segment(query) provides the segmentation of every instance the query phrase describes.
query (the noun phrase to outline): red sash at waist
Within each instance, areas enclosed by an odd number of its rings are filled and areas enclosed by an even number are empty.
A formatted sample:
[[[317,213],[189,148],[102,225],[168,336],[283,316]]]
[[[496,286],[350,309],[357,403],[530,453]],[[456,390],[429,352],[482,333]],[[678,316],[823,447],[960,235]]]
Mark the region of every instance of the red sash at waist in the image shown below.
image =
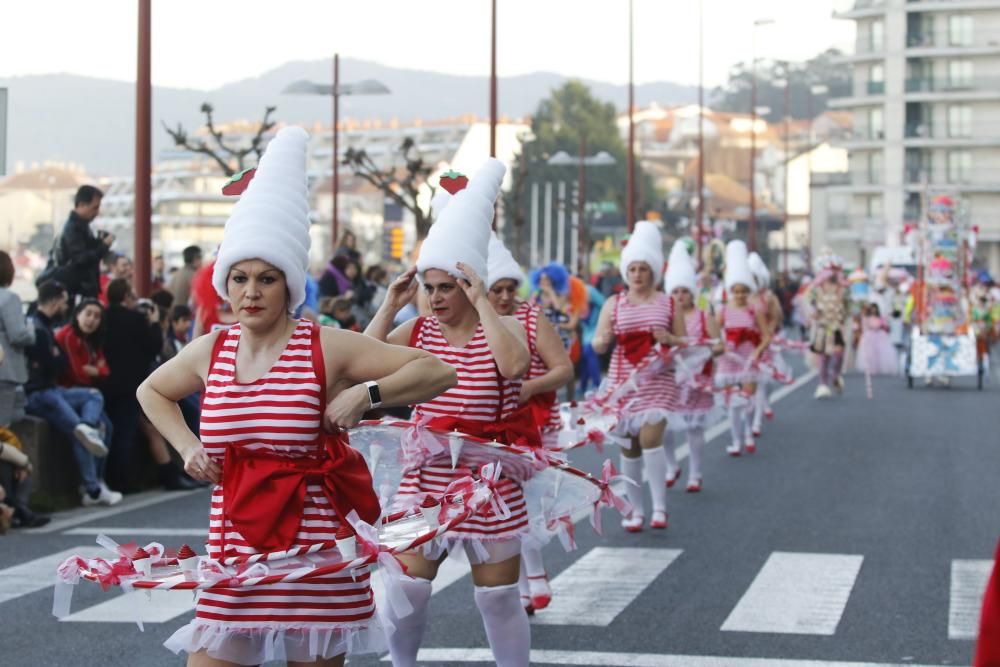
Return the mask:
[[[734,347],[738,347],[744,343],[748,342],[756,347],[760,344],[761,340],[760,332],[753,328],[747,327],[725,329],[725,336],[727,341]]]
[[[639,364],[648,355],[656,341],[651,332],[635,331],[617,335],[617,344],[623,348],[626,359],[634,366]]]
[[[487,440],[494,440],[501,443],[529,447],[541,447],[542,443],[539,428],[534,418],[532,407],[528,404],[518,409],[509,415],[496,422],[481,421],[451,416],[441,416],[430,419],[424,426],[436,429],[459,432]]]
[[[556,402],[557,396],[556,391],[549,391],[532,396],[525,405],[529,408],[537,428],[541,429],[547,426],[551,419],[553,408]]]
[[[267,451],[228,446],[224,468],[224,514],[253,549],[263,552],[285,550],[293,546],[302,519],[307,484],[319,485],[341,522],[346,522],[346,516],[354,509],[365,523],[376,522],[381,510],[366,462],[359,452],[350,447],[346,434],[323,434],[326,456],[322,458],[292,458]]]

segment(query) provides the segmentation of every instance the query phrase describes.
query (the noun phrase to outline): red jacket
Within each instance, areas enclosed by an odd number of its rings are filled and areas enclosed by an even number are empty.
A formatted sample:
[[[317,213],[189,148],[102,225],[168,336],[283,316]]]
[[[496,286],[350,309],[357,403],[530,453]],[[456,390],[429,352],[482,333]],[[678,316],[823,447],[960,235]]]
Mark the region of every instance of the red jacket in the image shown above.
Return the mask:
[[[94,386],[108,377],[111,371],[101,350],[93,350],[84,339],[79,336],[70,324],[66,324],[55,332],[55,340],[67,356],[68,365],[59,379],[59,384],[69,387],[80,386]],[[86,364],[98,367],[99,375],[95,377],[88,375],[83,368]]]

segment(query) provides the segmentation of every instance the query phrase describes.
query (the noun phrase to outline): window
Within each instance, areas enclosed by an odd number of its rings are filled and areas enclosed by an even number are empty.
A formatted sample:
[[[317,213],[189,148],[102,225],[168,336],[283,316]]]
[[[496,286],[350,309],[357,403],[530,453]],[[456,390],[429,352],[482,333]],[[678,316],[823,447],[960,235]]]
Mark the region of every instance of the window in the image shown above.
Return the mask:
[[[950,151],[947,156],[948,182],[953,183],[964,183],[969,181],[971,175],[972,165],[971,152],[967,150],[961,150],[959,151]]]
[[[972,81],[972,60],[951,60],[948,64],[948,81],[950,86],[969,86]]]
[[[884,49],[884,22],[881,20],[876,20],[871,23],[869,38],[869,46],[871,51],[880,51]]]
[[[880,140],[884,138],[883,109],[879,107],[874,107],[869,110],[868,115],[869,139]]]
[[[868,219],[881,220],[882,216],[882,197],[877,195],[867,198],[866,203],[866,216]]]
[[[881,151],[874,151],[869,154],[867,167],[869,176],[868,183],[874,185],[882,183],[883,161]]]
[[[883,65],[879,64],[871,65],[869,76],[869,80],[872,82],[884,82],[884,69]]]
[[[949,46],[970,46],[973,42],[973,29],[972,16],[968,15],[952,15],[948,17]]]
[[[969,105],[950,105],[948,108],[948,136],[952,138],[970,137],[972,135],[971,108]]]

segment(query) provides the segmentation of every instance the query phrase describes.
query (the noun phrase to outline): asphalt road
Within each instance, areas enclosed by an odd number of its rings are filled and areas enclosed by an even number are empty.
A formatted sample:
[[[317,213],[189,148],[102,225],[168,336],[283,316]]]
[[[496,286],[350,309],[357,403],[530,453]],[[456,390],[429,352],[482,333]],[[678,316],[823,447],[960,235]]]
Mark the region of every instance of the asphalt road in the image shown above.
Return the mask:
[[[776,404],[777,419],[767,425],[757,454],[734,459],[724,456],[727,432],[711,441],[706,452],[705,488],[701,494],[685,494],[682,484],[669,492],[671,528],[628,536],[606,512],[604,537],[595,534],[585,520],[576,527],[577,550],[566,554],[557,542],[546,547],[546,564],[557,592],[552,608],[538,612],[532,625],[535,664],[578,664],[813,667],[839,664],[961,665],[971,662],[976,596],[1000,531],[1000,452],[997,384],[979,393],[968,379],[948,389],[907,389],[901,379],[877,378],[874,400],[865,399],[862,378],[852,376],[844,396],[819,403],[811,398],[814,381],[790,392]],[[151,494],[125,500],[149,505],[101,516],[92,510],[61,515],[48,532],[16,532],[0,540],[0,663],[6,667],[66,664],[115,666],[183,664],[159,644],[191,617],[189,594],[176,593],[169,603],[154,601],[163,622],[147,622],[141,634],[131,620],[131,607],[95,586],[79,585],[73,601],[74,620],[59,622],[51,616],[53,588],[37,582],[41,559],[94,544],[94,532],[112,530],[118,541],[200,544],[198,532],[207,525],[208,492]],[[489,662],[488,645],[472,599],[472,582],[459,569],[452,583],[436,591],[431,603],[434,616],[424,644],[426,664],[450,665]],[[589,449],[573,456],[575,465],[596,472],[604,457]],[[379,661],[366,657],[351,664],[374,665]],[[601,575],[618,569],[622,574],[605,581]]]

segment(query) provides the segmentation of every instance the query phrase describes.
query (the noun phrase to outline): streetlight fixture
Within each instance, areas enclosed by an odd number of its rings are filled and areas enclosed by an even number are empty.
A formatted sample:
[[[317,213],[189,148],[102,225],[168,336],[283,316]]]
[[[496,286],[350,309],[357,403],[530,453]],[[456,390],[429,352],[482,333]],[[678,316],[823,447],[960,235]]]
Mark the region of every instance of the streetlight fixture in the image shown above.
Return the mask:
[[[585,167],[590,166],[609,166],[617,164],[617,160],[608,151],[602,151],[590,156],[586,155],[586,139],[581,137],[578,157],[571,156],[565,151],[558,151],[547,159],[546,164],[550,166],[578,166],[578,209],[577,218],[578,222],[577,257],[578,264],[577,271],[586,278],[588,263],[586,259],[587,255],[586,250],[589,246],[585,216],[585,202],[586,180]]]
[[[815,84],[810,87],[810,94],[807,98],[808,104],[809,128],[809,135],[807,143],[807,147],[809,151],[807,161],[808,165],[810,188],[809,209],[810,207],[809,216],[807,219],[806,240],[806,256],[805,260],[807,271],[811,264],[812,252],[812,226],[811,222],[812,212],[812,200],[811,181],[813,164],[812,163],[812,158],[814,138],[814,124],[815,122],[813,101],[815,97],[821,96],[827,94],[829,90],[828,86],[821,84]]]
[[[757,86],[756,67],[757,63],[756,42],[757,28],[773,24],[774,19],[758,19],[753,21],[751,35],[752,41],[751,66],[751,134],[750,169],[750,207],[748,233],[748,243],[750,251],[756,250],[756,216],[755,183],[756,128],[757,116]]]
[[[339,180],[339,98],[343,95],[363,95],[386,94],[391,92],[388,87],[376,80],[368,79],[355,83],[341,84],[339,74],[339,54],[335,54],[333,61],[333,84],[320,84],[305,80],[295,81],[284,88],[282,94],[330,95],[333,99],[332,156],[332,237],[331,242],[334,249],[337,247],[339,231],[338,208]]]

